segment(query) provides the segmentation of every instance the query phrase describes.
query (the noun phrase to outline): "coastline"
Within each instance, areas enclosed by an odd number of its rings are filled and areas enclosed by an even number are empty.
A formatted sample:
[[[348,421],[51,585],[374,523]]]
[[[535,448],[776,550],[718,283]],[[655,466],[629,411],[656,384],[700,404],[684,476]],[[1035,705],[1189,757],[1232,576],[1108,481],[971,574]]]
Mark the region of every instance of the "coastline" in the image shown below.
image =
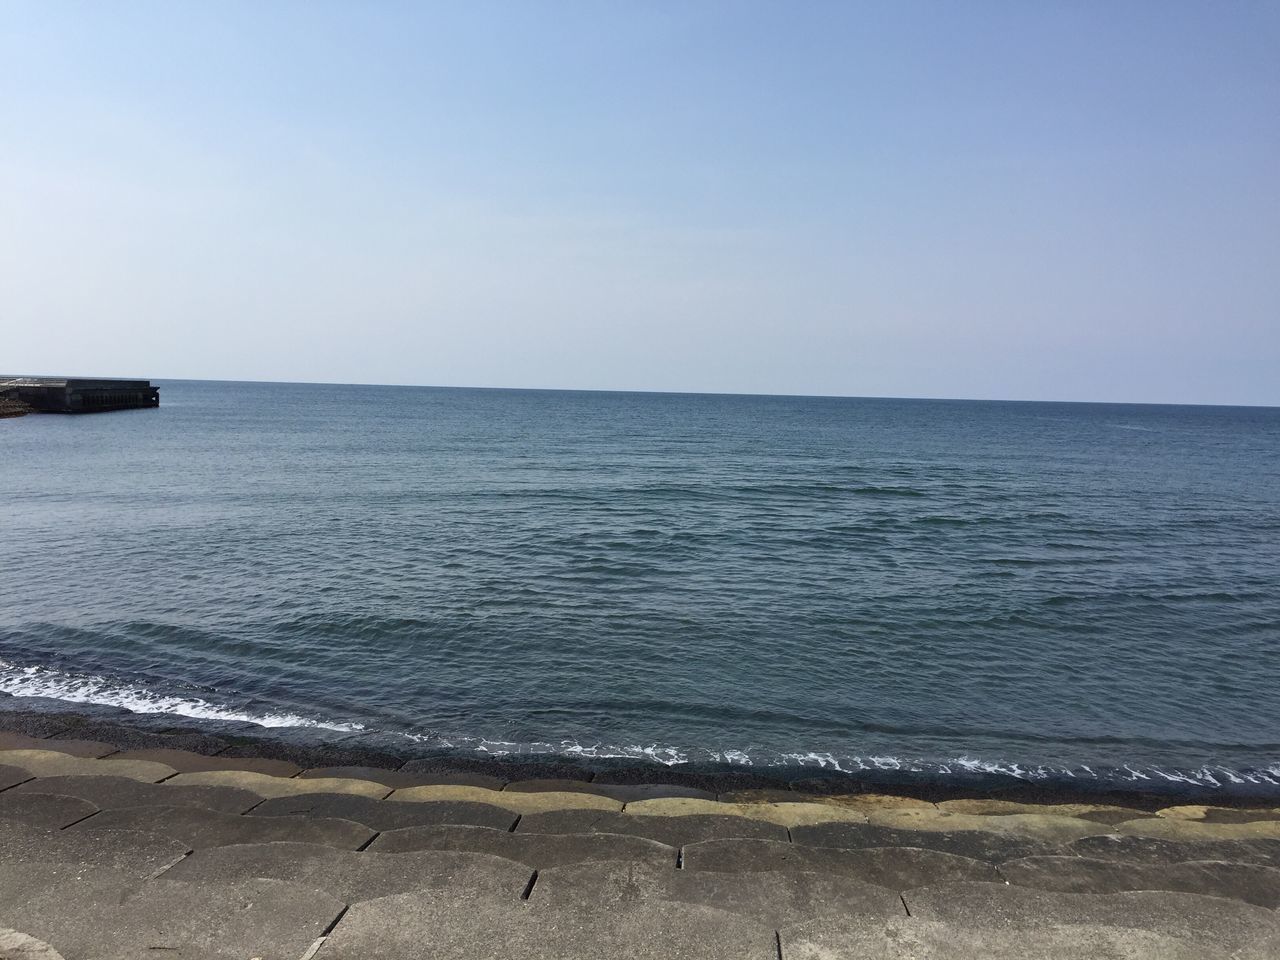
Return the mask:
[[[887,794],[935,803],[951,800],[994,800],[1040,804],[1107,803],[1151,811],[1177,803],[1202,803],[1239,808],[1280,803],[1280,787],[1248,783],[1214,787],[1177,781],[1134,784],[1116,781],[1028,780],[1009,774],[967,772],[943,775],[894,770],[846,772],[807,766],[748,766],[729,764],[668,764],[632,758],[587,758],[553,753],[510,755],[416,745],[407,738],[357,732],[339,732],[309,727],[263,727],[256,724],[153,713],[144,715],[120,708],[0,694],[0,735],[51,742],[74,740],[107,744],[119,751],[179,750],[209,757],[283,761],[306,770],[378,770],[385,779],[419,783],[467,783],[540,789],[545,787],[592,792],[637,788],[647,796],[708,796],[794,799],[866,793]]]

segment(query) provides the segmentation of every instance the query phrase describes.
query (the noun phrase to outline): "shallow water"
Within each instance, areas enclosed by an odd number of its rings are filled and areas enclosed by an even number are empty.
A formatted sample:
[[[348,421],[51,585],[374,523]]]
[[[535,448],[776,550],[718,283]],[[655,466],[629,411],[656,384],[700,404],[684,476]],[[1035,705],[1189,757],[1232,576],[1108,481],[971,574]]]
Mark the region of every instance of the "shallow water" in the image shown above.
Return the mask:
[[[462,749],[914,771],[929,777],[989,769],[1028,778],[1280,786],[1280,409],[751,397],[164,382],[160,410],[1,421],[0,692],[122,705],[137,710],[405,736]]]

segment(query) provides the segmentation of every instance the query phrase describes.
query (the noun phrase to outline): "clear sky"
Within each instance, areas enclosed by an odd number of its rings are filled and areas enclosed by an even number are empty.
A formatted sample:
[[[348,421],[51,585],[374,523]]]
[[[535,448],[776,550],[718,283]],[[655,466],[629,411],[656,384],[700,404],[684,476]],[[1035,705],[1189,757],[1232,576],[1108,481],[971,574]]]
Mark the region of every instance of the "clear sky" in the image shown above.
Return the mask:
[[[1280,4],[1273,2],[698,2],[173,2],[0,2],[0,372],[698,391],[1280,404]]]

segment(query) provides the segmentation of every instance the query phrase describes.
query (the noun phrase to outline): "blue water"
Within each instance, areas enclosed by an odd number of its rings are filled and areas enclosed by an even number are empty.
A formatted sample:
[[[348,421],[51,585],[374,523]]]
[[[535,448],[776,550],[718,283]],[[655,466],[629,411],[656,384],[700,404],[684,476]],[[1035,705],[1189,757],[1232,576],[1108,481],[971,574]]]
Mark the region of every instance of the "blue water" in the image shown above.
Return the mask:
[[[164,382],[160,410],[0,421],[0,692],[124,706],[134,710],[312,726],[324,736],[374,736],[470,750],[906,771],[934,777],[988,769],[1023,778],[1280,785],[1280,409],[714,396]]]

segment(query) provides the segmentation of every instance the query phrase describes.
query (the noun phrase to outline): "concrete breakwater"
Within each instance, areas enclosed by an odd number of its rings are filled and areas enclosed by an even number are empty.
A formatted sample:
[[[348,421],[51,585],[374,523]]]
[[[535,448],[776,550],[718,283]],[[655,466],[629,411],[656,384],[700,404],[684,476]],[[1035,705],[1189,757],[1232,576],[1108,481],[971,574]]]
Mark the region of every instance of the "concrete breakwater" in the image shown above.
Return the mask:
[[[0,416],[20,416],[28,412],[73,413],[101,412],[154,407],[159,407],[159,390],[147,380],[38,377],[0,377]]]

